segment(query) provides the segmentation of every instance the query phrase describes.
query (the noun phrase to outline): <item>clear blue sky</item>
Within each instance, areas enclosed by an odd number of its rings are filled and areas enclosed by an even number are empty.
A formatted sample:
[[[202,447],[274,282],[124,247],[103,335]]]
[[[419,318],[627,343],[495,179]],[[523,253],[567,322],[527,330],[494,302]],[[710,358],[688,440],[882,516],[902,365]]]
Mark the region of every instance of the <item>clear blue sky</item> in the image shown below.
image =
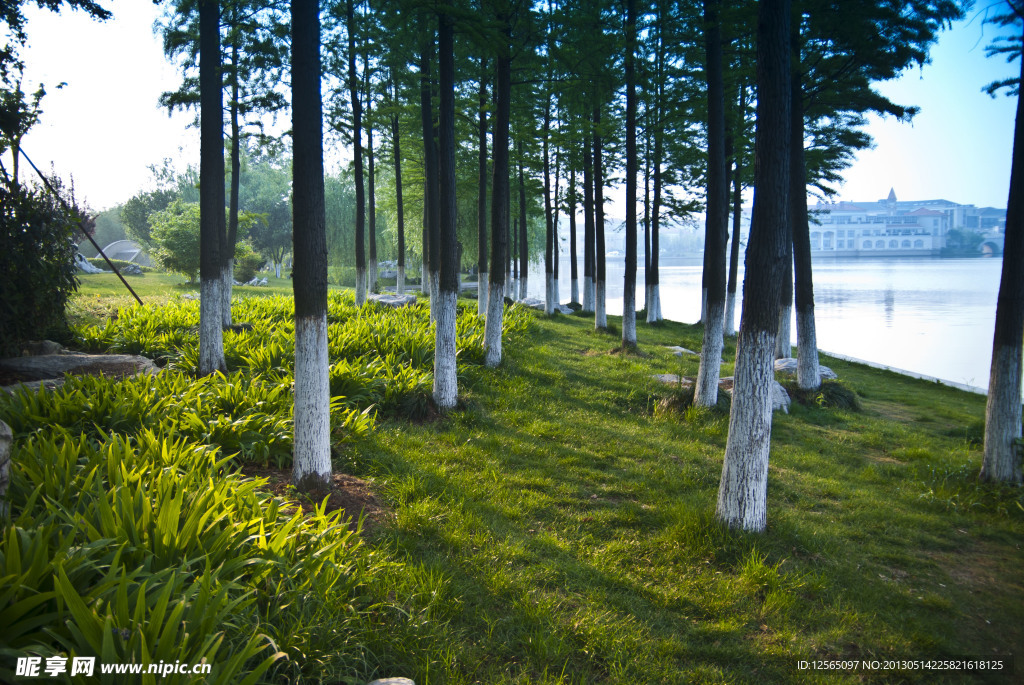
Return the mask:
[[[73,174],[78,192],[96,211],[122,202],[149,183],[147,167],[167,157],[198,160],[198,131],[186,128],[190,115],[170,117],[156,106],[160,92],[177,87],[179,76],[163,59],[160,42],[151,29],[160,8],[145,0],[108,3],[116,18],[101,24],[69,10],[59,15],[27,7],[30,47],[23,53],[27,66],[25,88],[32,91],[41,80],[49,87],[42,122],[24,140],[25,149],[41,167],[48,168],[52,162],[60,175]],[[961,203],[1006,207],[1015,101],[1002,95],[994,100],[980,91],[986,83],[1019,72],[1002,58],[986,59],[984,49],[996,31],[973,15],[942,35],[932,54],[932,63],[878,88],[899,104],[915,104],[922,110],[912,125],[872,118],[868,131],[876,138],[876,149],[860,153],[839,194],[843,200],[876,200],[886,196],[892,186],[901,199],[942,198]],[[63,80],[69,83],[62,91],[52,87]]]

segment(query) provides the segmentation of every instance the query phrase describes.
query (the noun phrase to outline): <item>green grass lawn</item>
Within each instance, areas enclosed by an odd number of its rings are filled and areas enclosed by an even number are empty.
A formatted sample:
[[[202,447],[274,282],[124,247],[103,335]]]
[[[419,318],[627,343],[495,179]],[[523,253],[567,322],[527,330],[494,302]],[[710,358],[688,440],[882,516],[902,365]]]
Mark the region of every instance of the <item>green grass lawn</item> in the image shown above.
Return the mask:
[[[943,655],[1020,654],[1024,641],[1023,513],[1021,491],[977,485],[984,398],[829,358],[822,359],[861,395],[860,413],[794,406],[791,414],[774,417],[766,534],[752,535],[722,530],[713,517],[728,424],[727,414],[690,411],[685,417],[653,415],[651,398],[665,393],[651,373],[697,374],[697,358],[679,359],[661,346],[673,344],[699,349],[701,329],[674,323],[639,329],[641,356],[616,354],[617,338],[592,331],[592,320],[574,316],[538,320],[528,342],[512,347],[502,368],[466,377],[467,408],[435,424],[383,426],[353,460],[359,473],[373,478],[395,507],[395,523],[374,544],[444,580],[439,612],[447,624],[434,626],[418,674],[435,673],[441,682],[613,682],[617,683],[780,682],[812,679],[796,669],[798,659],[922,658]],[[859,670],[844,677],[851,682],[887,679]],[[934,672],[902,675],[923,682],[942,681]]]
[[[338,451],[335,469],[366,479],[392,512],[385,522],[363,536],[375,563],[384,565],[363,608],[362,658],[352,662],[349,642],[326,672],[358,684],[371,677],[406,675],[421,685],[436,683],[635,683],[964,682],[965,676],[917,670],[889,674],[864,670],[824,673],[797,670],[797,661],[821,659],[918,659],[1024,653],[1024,497],[1021,490],[979,485],[984,397],[834,359],[822,358],[859,397],[861,412],[793,405],[790,415],[776,414],[773,427],[766,533],[753,535],[724,530],[713,517],[728,425],[728,414],[690,410],[681,415],[655,409],[671,389],[651,379],[653,373],[697,374],[696,357],[675,358],[665,345],[701,346],[702,329],[681,324],[638,325],[639,354],[620,354],[618,336],[594,332],[592,319],[577,316],[537,317],[526,334],[508,343],[501,368],[465,367],[460,378],[461,407],[447,416],[419,422],[381,417],[373,432]],[[113,276],[86,276],[71,311],[80,320],[101,318],[128,301]],[[172,277],[149,274],[132,279],[144,300],[158,305],[189,289]],[[236,288],[236,294],[291,293],[289,280],[264,288]],[[1021,682],[1024,662],[1013,675],[991,675],[982,682]],[[730,361],[736,351],[730,341],[723,356]]]

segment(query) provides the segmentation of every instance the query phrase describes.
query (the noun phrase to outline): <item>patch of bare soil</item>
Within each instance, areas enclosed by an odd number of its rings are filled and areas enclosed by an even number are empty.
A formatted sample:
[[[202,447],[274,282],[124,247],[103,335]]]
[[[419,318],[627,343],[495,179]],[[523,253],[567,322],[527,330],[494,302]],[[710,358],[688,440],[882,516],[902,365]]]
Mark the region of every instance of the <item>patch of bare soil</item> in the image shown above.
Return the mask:
[[[356,530],[360,516],[364,517],[362,533],[371,533],[389,517],[391,512],[375,494],[369,482],[359,478],[345,474],[334,474],[332,478],[332,489],[327,502],[326,511],[331,512],[341,509],[350,520],[349,525],[352,530]],[[322,500],[315,500],[299,494],[291,484],[291,470],[260,467],[246,464],[242,469],[242,473],[248,476],[267,479],[264,489],[302,508],[303,512],[307,514],[312,513]]]

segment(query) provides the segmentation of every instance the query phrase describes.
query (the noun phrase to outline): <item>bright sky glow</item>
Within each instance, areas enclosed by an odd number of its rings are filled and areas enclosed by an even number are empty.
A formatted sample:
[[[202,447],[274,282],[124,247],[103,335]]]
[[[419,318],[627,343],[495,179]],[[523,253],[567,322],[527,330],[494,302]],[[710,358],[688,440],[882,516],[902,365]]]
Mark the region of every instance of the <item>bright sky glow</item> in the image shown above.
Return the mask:
[[[191,114],[168,115],[156,105],[161,92],[176,88],[181,76],[164,60],[160,41],[151,28],[161,9],[146,0],[107,3],[115,18],[102,24],[70,10],[57,15],[27,5],[29,46],[22,52],[26,65],[25,90],[32,93],[41,81],[48,87],[41,122],[26,136],[22,146],[42,169],[52,164],[61,176],[73,175],[78,195],[96,211],[123,202],[151,183],[147,167],[171,156],[181,166],[198,160],[198,131],[187,127]],[[1015,100],[1001,95],[995,100],[980,91],[986,83],[1020,72],[1001,58],[985,58],[984,47],[997,32],[973,16],[942,35],[932,54],[932,63],[893,82],[880,85],[878,89],[898,103],[919,105],[922,111],[911,125],[872,117],[868,130],[876,139],[875,149],[860,153],[839,194],[843,200],[872,201],[885,197],[892,186],[900,199],[943,199],[982,206],[1005,207],[1008,192]],[[61,80],[69,83],[62,90],[54,89]]]

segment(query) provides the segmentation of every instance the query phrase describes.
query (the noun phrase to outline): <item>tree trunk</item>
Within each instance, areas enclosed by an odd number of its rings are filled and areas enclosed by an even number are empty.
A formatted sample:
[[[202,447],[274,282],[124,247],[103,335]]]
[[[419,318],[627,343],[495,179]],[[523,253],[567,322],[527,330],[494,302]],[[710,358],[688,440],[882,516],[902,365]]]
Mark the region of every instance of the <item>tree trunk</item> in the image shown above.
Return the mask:
[[[400,136],[400,128],[398,114],[393,114],[391,119],[394,155],[394,163],[396,203],[397,251],[397,271],[396,292],[399,296],[405,293],[405,236],[404,211],[402,189],[402,178]],[[394,94],[397,103],[397,85]]]
[[[740,235],[742,212],[742,184],[743,162],[742,149],[737,146],[735,150],[735,166],[733,176],[733,231],[730,252],[729,272],[726,305],[725,334],[731,337],[735,335],[735,306],[738,275],[738,265],[740,246]],[[740,116],[742,121],[743,113],[746,107],[746,87],[740,86]]]
[[[295,357],[294,376],[294,453],[292,481],[298,489],[319,498],[330,491],[331,473],[328,358],[327,343],[327,255],[323,165],[319,5],[318,0],[292,0],[293,223],[294,239]]]
[[[440,222],[438,238],[439,266],[438,304],[436,317],[433,396],[438,409],[443,412],[454,409],[457,403],[458,390],[456,368],[456,303],[459,286],[459,270],[456,234],[455,105],[454,30],[452,15],[439,12],[439,172]]]
[[[621,341],[624,348],[635,348],[637,343],[636,318],[637,227],[636,209],[637,193],[636,88],[635,60],[636,44],[636,0],[628,0],[626,12],[626,43],[625,66],[626,96],[626,182],[625,263]]]
[[[603,188],[604,183],[602,153],[602,140],[600,132],[600,124],[601,118],[599,105],[594,107],[594,134],[593,138],[594,150],[594,182],[595,246],[595,292],[594,305],[596,330],[607,330],[606,302],[606,257],[605,238]]]
[[[222,257],[222,326],[226,328],[232,325],[231,301],[233,284],[233,267],[235,248],[237,241],[240,177],[240,130],[238,118],[239,114],[238,51],[237,39],[231,45],[233,74],[231,81],[232,94],[230,108],[231,146],[231,182],[229,198],[229,212],[227,225],[226,250]],[[237,8],[232,7],[232,11],[237,13]]]
[[[587,312],[595,312],[595,242],[594,197],[592,152],[589,141],[583,143],[584,149],[584,290],[582,311]]]
[[[802,102],[802,91],[799,70],[795,68],[792,80],[791,117],[791,214],[793,241],[798,355],[797,383],[800,389],[815,390],[821,386],[815,323],[811,252],[809,234],[805,161],[803,144],[804,140],[804,118]],[[794,26],[794,61],[799,65],[799,36]]]
[[[527,210],[525,188],[525,179],[523,166],[524,154],[524,145],[521,138],[518,144],[519,157],[518,162],[519,184],[519,211],[518,262],[518,299],[523,300],[527,298],[528,272],[528,265],[529,259],[527,233]]]
[[[485,365],[492,368],[500,364],[502,357],[502,323],[503,315],[505,274],[507,262],[506,252],[509,218],[509,160],[508,156],[511,83],[510,34],[509,16],[505,15],[498,18],[502,23],[502,42],[496,62],[495,98],[495,122],[492,140],[493,169],[492,174],[490,286],[488,290],[488,309],[485,327]]]
[[[204,375],[226,371],[223,346],[222,327],[223,248],[225,243],[224,176],[223,94],[220,70],[221,56],[218,1],[204,0],[200,4],[200,114],[201,118],[200,201],[200,279],[201,285],[199,374]]]
[[[645,160],[644,175],[644,219],[643,223],[644,231],[645,287],[645,310],[649,311],[651,304],[651,285],[650,280],[651,258],[651,238],[650,234],[651,214],[651,196],[650,192],[651,168],[651,157],[652,151],[649,112],[645,132],[644,159]]]
[[[477,219],[478,223],[478,253],[477,257],[478,275],[478,313],[481,317],[486,315],[487,309],[488,288],[489,284],[487,259],[488,255],[487,233],[487,95],[485,75],[486,71],[486,60],[482,60],[479,93],[479,127],[478,146],[479,146]]]
[[[662,321],[662,315],[660,297],[659,265],[660,259],[660,242],[659,238],[661,198],[662,192],[661,156],[663,152],[663,132],[656,126],[655,131],[653,173],[653,191],[651,215],[651,261],[649,278],[651,291],[651,301],[648,306],[647,323],[657,323]]]
[[[347,15],[349,84],[353,117],[352,125],[353,141],[355,197],[356,201],[355,218],[355,245],[356,267],[355,301],[357,308],[365,305],[367,283],[365,247],[365,199],[362,150],[362,108],[358,85],[359,81],[356,66],[355,37],[354,0],[347,0]]]
[[[730,527],[761,532],[766,528],[768,463],[772,415],[773,354],[779,319],[782,280],[791,245],[788,194],[789,190],[790,28],[790,0],[762,0],[758,8],[757,77],[758,96],[757,107],[755,182],[756,189],[750,237],[747,251],[743,309],[738,339],[734,389],[727,442],[716,510],[716,517]]]
[[[725,269],[728,216],[727,206],[728,186],[726,169],[723,52],[718,0],[704,0],[705,45],[707,65],[708,139],[706,231],[704,269],[704,279],[707,292],[703,342],[694,397],[694,406],[711,407],[717,405],[719,373],[722,357],[726,278]]]
[[[367,153],[368,210],[369,228],[368,232],[369,242],[369,257],[367,281],[368,292],[379,292],[377,280],[376,218],[375,185],[375,165],[373,141],[373,126],[368,119],[367,126]],[[367,118],[369,118],[371,104],[367,105]]]
[[[550,130],[550,93],[545,106],[543,130],[543,182],[545,222],[545,314],[552,315],[555,309],[554,276],[554,221],[551,196],[549,144]]]
[[[786,261],[782,284],[783,289],[779,312],[779,323],[774,354],[776,359],[788,358],[792,356],[791,322],[792,318],[793,290],[793,263],[792,246],[790,246],[790,254]]]
[[[577,250],[576,185],[575,165],[570,164],[569,187],[567,193],[569,229],[570,233],[569,240],[569,246],[571,289],[570,303],[580,303]]]
[[[980,475],[981,480],[1021,484],[1022,480],[1022,356],[1022,340],[1024,336],[1024,226],[1024,136],[1024,103],[1018,95],[1001,278],[997,301],[992,360],[987,403],[983,463]],[[1022,59],[1021,72],[1024,84],[1024,59]]]

